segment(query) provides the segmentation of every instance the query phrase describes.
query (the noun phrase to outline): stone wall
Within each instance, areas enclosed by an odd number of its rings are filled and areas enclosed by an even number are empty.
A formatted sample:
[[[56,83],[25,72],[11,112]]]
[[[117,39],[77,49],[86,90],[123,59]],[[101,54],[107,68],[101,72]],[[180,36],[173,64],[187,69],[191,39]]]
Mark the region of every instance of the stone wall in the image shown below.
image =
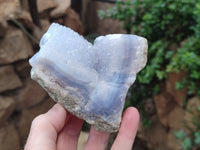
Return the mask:
[[[81,16],[82,21],[84,24],[85,30],[90,33],[93,32],[103,35],[107,34],[118,33],[126,33],[126,31],[122,29],[122,23],[118,22],[120,21],[115,21],[111,19],[102,19],[104,20],[99,19],[97,12],[99,10],[105,10],[113,6],[113,4],[101,2],[89,0],[85,0],[83,1],[82,14],[82,18]]]
[[[18,150],[24,147],[32,120],[38,115],[46,112],[54,104],[53,100],[49,98],[48,94],[34,81],[30,77],[30,72],[31,68],[28,62],[29,58],[38,51],[38,43],[37,43],[43,34],[48,28],[51,22],[58,22],[69,27],[82,34],[83,32],[82,24],[77,13],[70,8],[70,1],[65,1],[65,5],[60,6],[62,0],[58,0],[54,1],[50,0],[37,0],[38,9],[41,23],[42,25],[42,29],[40,29],[34,25],[28,11],[27,1],[23,0],[21,6],[18,0],[7,0],[5,1],[0,1],[0,150]],[[25,33],[23,27],[29,32],[29,36]],[[30,35],[34,38],[34,41],[29,38]],[[17,23],[20,23],[22,27],[18,27]]]
[[[112,4],[110,4],[88,0],[83,0],[83,10],[81,16],[82,23],[78,15],[73,9],[69,8],[70,4],[67,0],[37,0],[38,8],[42,30],[34,25],[28,12],[27,0],[21,0],[21,7],[18,0],[7,0],[5,1],[0,1],[0,150],[15,150],[22,148],[25,144],[32,120],[38,115],[47,111],[54,103],[43,89],[34,81],[30,79],[30,70],[31,68],[28,62],[29,58],[38,51],[38,43],[37,43],[43,34],[48,28],[51,22],[58,22],[73,29],[81,34],[85,32],[102,34],[117,33],[126,33],[122,28],[122,24],[116,21],[112,21],[111,19],[100,20],[97,15],[97,10],[102,9],[106,9],[112,6]],[[196,114],[195,109],[196,106],[200,106],[199,97],[194,97],[187,100],[188,102],[187,109],[184,105],[184,97],[186,97],[186,89],[182,92],[174,90],[175,82],[179,80],[184,76],[184,72],[177,74],[170,74],[168,79],[160,86],[163,92],[150,99],[146,100],[145,109],[152,120],[152,126],[148,128],[144,127],[141,120],[138,132],[136,143],[135,145],[137,149],[142,150],[150,149],[173,150],[180,149],[180,145],[174,135],[174,131],[181,129],[185,129],[182,122],[186,122],[191,128],[195,128],[191,123],[192,115],[186,110],[194,110],[192,114]],[[82,133],[83,137],[80,143],[85,143],[87,139],[88,133]],[[31,34],[27,35],[22,27],[23,27]],[[34,41],[30,39],[30,35],[34,38]],[[17,25],[19,22],[22,26]],[[83,28],[82,22],[85,24]],[[113,140],[112,138],[110,144]]]

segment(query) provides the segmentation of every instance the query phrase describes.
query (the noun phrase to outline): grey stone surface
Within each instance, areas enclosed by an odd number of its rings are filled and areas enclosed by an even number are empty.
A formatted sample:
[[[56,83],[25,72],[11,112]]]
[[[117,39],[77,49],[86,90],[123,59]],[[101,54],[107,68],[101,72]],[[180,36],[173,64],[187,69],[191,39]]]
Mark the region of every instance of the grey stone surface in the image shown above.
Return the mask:
[[[0,64],[7,64],[20,60],[28,58],[28,57],[33,55],[32,47],[30,42],[24,33],[20,29],[14,28],[9,28],[5,37],[6,38],[0,39]]]
[[[21,146],[20,143],[20,141],[18,133],[14,125],[9,123],[6,123],[2,126],[0,126],[0,149],[3,150],[19,150]]]
[[[15,108],[16,104],[14,100],[12,98],[8,97],[4,97],[0,96],[0,127],[6,120],[7,122],[7,120],[13,112]]]
[[[22,86],[22,82],[20,80],[18,76],[15,72],[13,66],[9,65],[8,66],[4,66],[0,67],[0,92],[3,92],[7,90],[12,90],[18,88]]]
[[[24,83],[26,86],[17,90],[15,97],[15,102],[16,100],[17,105],[16,109],[20,110],[23,109],[35,106],[36,105],[43,101],[47,96],[47,94],[45,90],[41,88],[42,87],[37,84],[37,83],[30,79],[27,79]]]

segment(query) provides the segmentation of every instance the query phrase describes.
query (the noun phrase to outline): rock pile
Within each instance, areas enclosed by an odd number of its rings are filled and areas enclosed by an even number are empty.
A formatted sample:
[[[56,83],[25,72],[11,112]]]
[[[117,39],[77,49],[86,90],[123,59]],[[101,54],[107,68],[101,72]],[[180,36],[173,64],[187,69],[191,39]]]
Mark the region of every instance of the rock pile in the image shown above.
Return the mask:
[[[139,128],[138,134],[138,138],[142,143],[146,145],[146,149],[151,150],[155,149],[156,148],[164,150],[176,150],[181,149],[181,145],[179,140],[175,137],[174,132],[176,131],[183,130],[189,135],[187,136],[191,136],[189,129],[186,127],[189,127],[195,131],[196,129],[193,123],[192,124],[192,119],[194,116],[198,116],[197,109],[198,106],[200,106],[200,99],[196,96],[192,98],[186,99],[187,91],[187,89],[183,89],[181,92],[175,89],[174,84],[175,86],[175,82],[180,81],[180,80],[183,76],[180,74],[174,73],[176,74],[171,74],[165,83],[165,84],[161,85],[162,91],[160,94],[154,96],[153,100],[152,100],[155,105],[156,113],[152,114],[150,114],[150,117],[152,121],[152,125],[149,127],[144,127],[144,123],[140,123]],[[185,108],[184,104],[187,100],[187,107]]]
[[[42,88],[35,82],[30,79],[30,67],[28,60],[38,49],[37,43],[43,34],[48,28],[51,22],[57,22],[63,25],[65,25],[82,34],[83,32],[83,27],[78,15],[73,9],[69,8],[70,4],[70,0],[37,0],[40,21],[42,29],[39,28],[34,25],[30,16],[29,9],[27,4],[28,0],[17,0],[0,0],[0,149],[5,150],[16,150],[21,148],[24,146],[29,130],[33,118],[40,114],[45,112],[54,104],[53,102]],[[174,131],[185,129],[183,123],[187,123],[190,128],[195,128],[192,123],[192,117],[198,113],[195,111],[196,106],[200,106],[200,99],[197,97],[187,99],[187,108],[184,105],[187,89],[185,89],[181,92],[174,90],[175,82],[181,80],[182,76],[184,76],[184,72],[177,74],[170,74],[169,77],[161,87],[163,92],[156,96],[152,99],[148,99],[145,104],[145,109],[148,113],[152,121],[152,126],[146,129],[141,122],[139,129],[136,142],[137,148],[141,150],[147,149],[176,150],[180,149],[180,145],[174,135]],[[95,2],[88,0],[84,0],[83,5],[86,12],[81,16],[86,18],[85,19],[90,29],[95,29],[96,32],[104,34],[120,32],[118,28],[122,28],[119,23],[116,28],[112,27],[118,22],[110,22],[107,20],[99,22],[95,14],[97,9],[102,9],[106,6],[99,2]],[[24,27],[29,33],[29,35],[24,33]],[[94,14],[95,18],[91,18]],[[18,23],[20,23],[20,28]],[[142,146],[137,145],[142,144]]]
[[[0,1],[0,149],[9,150],[21,149],[25,144],[32,120],[38,115],[47,111],[54,103],[43,89],[34,81],[30,79],[30,67],[28,60],[37,50],[38,46],[36,42],[40,39],[43,34],[48,28],[51,22],[60,22],[64,25],[68,26],[81,33],[83,33],[82,25],[78,15],[75,11],[70,8],[70,0],[37,0],[37,2],[39,13],[40,21],[42,25],[42,29],[40,29],[34,25],[30,16],[27,0],[22,0],[20,4],[18,0],[7,0],[5,1]],[[61,1],[65,5],[60,5]],[[30,35],[35,41],[31,40]],[[24,31],[28,31],[28,34]]]

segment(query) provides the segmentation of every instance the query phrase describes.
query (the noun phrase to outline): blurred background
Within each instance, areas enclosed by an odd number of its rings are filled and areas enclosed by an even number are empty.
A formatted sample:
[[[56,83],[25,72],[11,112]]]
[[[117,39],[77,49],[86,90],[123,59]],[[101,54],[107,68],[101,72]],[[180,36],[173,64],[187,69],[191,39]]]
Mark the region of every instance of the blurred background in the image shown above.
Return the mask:
[[[33,118],[42,113],[46,112],[54,103],[43,89],[34,81],[30,80],[30,66],[28,62],[29,58],[35,54],[39,49],[39,40],[46,31],[52,22],[56,22],[71,28],[92,42],[98,36],[113,33],[130,33],[139,35],[148,39],[149,48],[147,66],[138,74],[137,79],[127,95],[125,108],[132,106],[137,107],[140,112],[141,119],[136,139],[133,150],[200,150],[200,0],[103,0],[0,0],[0,150],[17,150],[23,148],[26,141],[30,126]],[[79,145],[78,149],[81,150],[86,142],[89,130],[89,125],[85,123],[79,141]],[[114,132],[110,137],[108,149],[116,136]]]

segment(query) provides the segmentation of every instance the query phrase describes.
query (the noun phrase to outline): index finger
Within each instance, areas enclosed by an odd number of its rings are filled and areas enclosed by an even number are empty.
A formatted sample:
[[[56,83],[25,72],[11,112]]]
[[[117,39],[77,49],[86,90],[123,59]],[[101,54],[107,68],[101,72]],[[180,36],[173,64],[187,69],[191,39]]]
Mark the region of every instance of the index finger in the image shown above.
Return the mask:
[[[52,150],[56,149],[56,145],[57,135],[62,129],[66,121],[67,112],[65,110],[60,104],[56,104],[46,113],[39,116],[34,119],[32,123],[31,128],[27,142],[27,143],[25,146],[25,150]]]
[[[115,140],[111,149],[112,150],[122,150],[120,149],[127,150],[131,150],[133,145],[134,140],[137,132],[139,121],[139,114],[137,109],[133,107],[128,107],[124,113],[122,120],[121,126],[118,134],[116,140]]]

